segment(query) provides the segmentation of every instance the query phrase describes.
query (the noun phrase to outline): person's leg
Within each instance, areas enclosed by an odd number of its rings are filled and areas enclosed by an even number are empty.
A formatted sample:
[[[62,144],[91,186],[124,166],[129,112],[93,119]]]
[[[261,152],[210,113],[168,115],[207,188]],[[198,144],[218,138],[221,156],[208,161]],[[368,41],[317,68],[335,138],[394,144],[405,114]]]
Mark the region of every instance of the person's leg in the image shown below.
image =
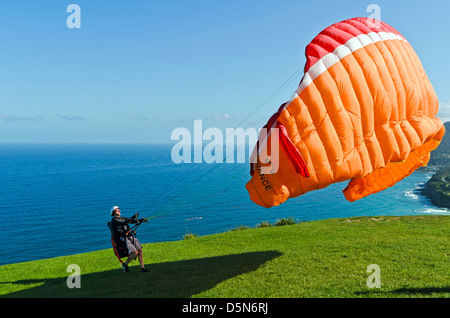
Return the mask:
[[[140,249],[136,252],[138,252],[138,258],[140,265],[141,268],[144,268],[143,255],[142,249]]]
[[[150,271],[146,269],[143,261],[143,254],[142,249],[137,250],[139,251],[138,255],[140,264],[140,269],[141,267],[140,271],[143,272],[150,272]]]
[[[134,247],[137,251],[137,255],[140,265],[141,269],[145,268],[144,262],[143,259],[143,253],[142,248],[143,248],[141,243],[140,242],[137,238],[133,238],[133,245]]]
[[[126,239],[126,244],[129,256],[127,260],[122,264],[122,266],[125,272],[128,272],[128,264],[137,257],[138,253],[137,249],[134,246],[132,242],[131,242],[129,238]]]
[[[129,262],[130,262],[135,259],[138,255],[139,254],[137,250],[135,250],[131,253],[130,253],[128,258],[125,262],[125,265],[128,266]]]

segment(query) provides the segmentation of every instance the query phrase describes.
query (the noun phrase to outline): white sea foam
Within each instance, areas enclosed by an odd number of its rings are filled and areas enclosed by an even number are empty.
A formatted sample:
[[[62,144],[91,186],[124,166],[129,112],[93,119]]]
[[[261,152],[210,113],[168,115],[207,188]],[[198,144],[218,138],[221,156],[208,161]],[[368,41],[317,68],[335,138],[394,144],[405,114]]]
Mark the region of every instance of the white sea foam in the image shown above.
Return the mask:
[[[428,207],[428,208],[416,210],[416,212],[430,214],[441,214],[450,215],[450,210],[446,208],[430,207]]]
[[[416,200],[419,199],[419,196],[417,195],[415,190],[405,190],[404,193],[405,196],[408,197],[409,197]]]

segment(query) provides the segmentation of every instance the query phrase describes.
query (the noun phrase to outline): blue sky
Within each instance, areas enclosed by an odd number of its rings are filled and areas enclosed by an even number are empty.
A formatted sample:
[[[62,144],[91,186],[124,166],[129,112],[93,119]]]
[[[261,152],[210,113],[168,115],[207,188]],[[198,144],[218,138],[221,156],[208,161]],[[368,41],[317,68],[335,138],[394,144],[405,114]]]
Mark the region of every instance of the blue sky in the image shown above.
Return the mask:
[[[450,47],[447,16],[450,9],[448,1],[254,1],[199,1],[152,1],[60,0],[34,1],[2,1],[0,11],[0,142],[170,142],[171,131],[178,127],[192,128],[194,119],[202,119],[204,128],[261,127],[281,103],[289,99],[297,86],[301,76],[296,77],[279,90],[280,86],[305,64],[304,48],[322,30],[331,24],[353,17],[371,15],[365,10],[371,2],[380,6],[382,20],[400,31],[409,41],[419,56],[440,100],[441,106],[440,116],[446,121],[450,119],[450,64],[447,58]],[[73,2],[81,7],[81,29],[68,29],[66,7]],[[275,97],[263,103],[275,91]]]

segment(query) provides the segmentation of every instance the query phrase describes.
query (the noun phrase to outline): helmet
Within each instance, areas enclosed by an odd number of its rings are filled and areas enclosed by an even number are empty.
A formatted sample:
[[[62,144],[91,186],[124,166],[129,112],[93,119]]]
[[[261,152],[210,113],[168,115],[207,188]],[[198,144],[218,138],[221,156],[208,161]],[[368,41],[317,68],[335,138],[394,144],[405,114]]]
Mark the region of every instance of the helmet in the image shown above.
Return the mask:
[[[117,209],[119,209],[119,206],[113,206],[110,211],[111,216],[113,216],[114,211]]]

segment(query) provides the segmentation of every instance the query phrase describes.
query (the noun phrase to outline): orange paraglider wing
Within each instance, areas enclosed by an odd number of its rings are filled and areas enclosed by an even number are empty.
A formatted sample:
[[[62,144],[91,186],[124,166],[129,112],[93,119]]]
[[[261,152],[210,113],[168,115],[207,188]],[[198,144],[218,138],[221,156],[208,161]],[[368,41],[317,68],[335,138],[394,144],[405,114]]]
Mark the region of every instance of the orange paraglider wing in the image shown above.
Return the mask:
[[[411,174],[415,169],[428,163],[430,152],[437,147],[445,132],[445,128],[437,116],[439,101],[418,57],[409,43],[398,31],[383,22],[365,18],[355,18],[337,23],[325,29],[306,47],[306,62],[304,75],[295,94],[290,101],[282,105],[265,127],[279,129],[279,146],[278,171],[261,175],[261,163],[257,154],[262,150],[270,151],[270,133],[265,141],[260,139],[254,152],[256,160],[251,165],[252,178],[246,185],[251,199],[260,206],[269,207],[279,205],[291,197],[295,197],[310,191],[323,188],[333,183],[351,180],[343,193],[349,201],[354,201],[387,188]]]

